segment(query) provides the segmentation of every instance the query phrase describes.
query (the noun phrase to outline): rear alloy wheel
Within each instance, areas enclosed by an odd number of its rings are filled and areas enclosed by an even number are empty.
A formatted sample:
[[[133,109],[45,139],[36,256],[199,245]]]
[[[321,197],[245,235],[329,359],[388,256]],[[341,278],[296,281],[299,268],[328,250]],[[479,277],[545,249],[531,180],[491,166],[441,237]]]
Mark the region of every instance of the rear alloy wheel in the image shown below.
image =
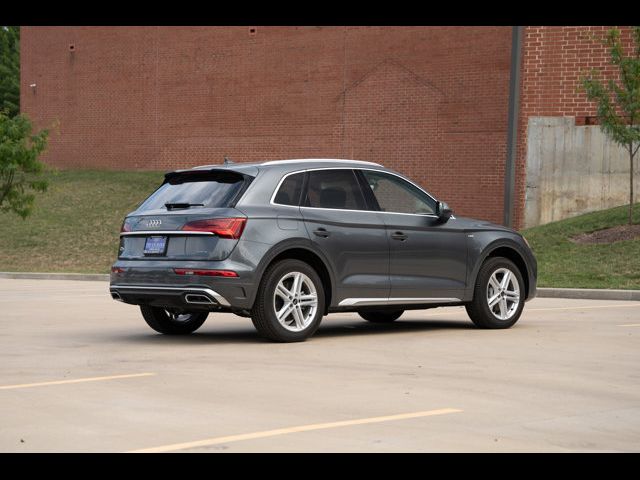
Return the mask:
[[[311,266],[299,260],[287,259],[272,265],[264,274],[251,315],[254,325],[261,335],[271,340],[282,342],[292,342],[303,341],[316,331],[322,318],[324,310],[324,290],[319,276]]]
[[[146,322],[151,328],[160,333],[171,335],[189,334],[197,330],[204,322],[208,316],[208,312],[177,312],[158,307],[154,307],[141,304],[140,308],[143,316]]]
[[[363,311],[357,312],[361,317],[366,320],[373,323],[389,323],[393,322],[399,318],[404,312],[404,310],[395,310],[391,311],[379,310],[374,311]]]
[[[508,328],[515,324],[519,318],[524,307],[525,294],[524,289],[524,283],[521,273],[515,264],[506,258],[500,257],[495,257],[487,260],[479,271],[474,291],[474,297],[472,302],[466,305],[466,309],[471,319],[475,325],[481,328],[497,329]]]

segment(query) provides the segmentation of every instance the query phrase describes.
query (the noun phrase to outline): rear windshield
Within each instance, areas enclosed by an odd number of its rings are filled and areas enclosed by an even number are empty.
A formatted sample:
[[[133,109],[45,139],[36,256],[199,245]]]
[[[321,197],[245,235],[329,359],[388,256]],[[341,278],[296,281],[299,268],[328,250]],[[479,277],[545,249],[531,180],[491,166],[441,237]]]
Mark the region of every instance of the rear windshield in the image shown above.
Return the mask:
[[[191,208],[222,208],[229,207],[243,187],[245,181],[243,175],[233,172],[212,173],[186,173],[173,176],[142,203],[137,211],[160,209],[168,208],[164,204],[178,204],[183,203],[203,205],[195,205]]]

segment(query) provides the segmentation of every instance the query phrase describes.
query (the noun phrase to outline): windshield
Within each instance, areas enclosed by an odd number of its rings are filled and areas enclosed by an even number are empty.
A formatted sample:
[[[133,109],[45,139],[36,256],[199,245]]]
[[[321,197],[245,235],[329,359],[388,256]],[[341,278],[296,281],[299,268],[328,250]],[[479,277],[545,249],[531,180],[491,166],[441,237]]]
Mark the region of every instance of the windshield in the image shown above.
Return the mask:
[[[142,203],[137,211],[161,209],[167,208],[166,204],[190,204],[202,208],[228,208],[244,184],[244,177],[236,172],[206,173],[189,173],[173,176]]]

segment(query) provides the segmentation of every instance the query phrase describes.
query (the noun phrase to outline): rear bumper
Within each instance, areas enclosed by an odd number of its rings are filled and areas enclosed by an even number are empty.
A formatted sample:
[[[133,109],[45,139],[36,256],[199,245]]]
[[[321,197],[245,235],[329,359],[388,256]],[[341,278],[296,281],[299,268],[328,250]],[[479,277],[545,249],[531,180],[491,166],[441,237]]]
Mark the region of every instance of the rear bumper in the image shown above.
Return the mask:
[[[249,265],[230,259],[218,262],[191,261],[156,259],[146,260],[119,260],[112,266],[117,268],[110,275],[110,290],[124,302],[131,304],[186,308],[186,306],[197,308],[246,310],[250,308],[256,286],[254,280],[254,269]],[[191,274],[177,274],[174,270],[178,268],[183,269],[207,269],[230,270],[237,272],[238,277],[214,277]],[[186,295],[204,295],[202,304],[187,302]],[[210,300],[211,304],[203,303]]]
[[[149,305],[165,307],[199,308],[204,309],[208,309],[212,307],[230,307],[230,304],[226,298],[214,290],[209,288],[201,287],[174,287],[158,286],[126,285],[112,284],[110,287],[110,292],[113,299],[127,303],[137,305]]]

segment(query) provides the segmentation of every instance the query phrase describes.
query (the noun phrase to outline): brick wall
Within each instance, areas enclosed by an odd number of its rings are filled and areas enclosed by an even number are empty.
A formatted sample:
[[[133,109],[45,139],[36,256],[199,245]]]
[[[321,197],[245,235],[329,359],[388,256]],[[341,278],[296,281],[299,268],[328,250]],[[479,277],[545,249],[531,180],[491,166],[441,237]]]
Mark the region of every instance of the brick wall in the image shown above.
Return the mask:
[[[593,116],[596,112],[596,105],[588,101],[585,94],[578,88],[582,74],[594,69],[602,70],[607,78],[615,78],[616,67],[611,65],[609,59],[609,49],[603,43],[610,26],[530,26],[525,28],[523,42],[523,56],[521,90],[516,187],[518,205],[524,205],[525,200],[527,127],[529,117],[577,117],[578,124],[584,124],[584,117]],[[621,27],[623,44],[628,50],[632,41],[630,27]],[[523,209],[516,209],[515,220],[518,225],[523,225]]]
[[[237,161],[251,161],[308,157],[334,157],[377,161],[407,174],[450,204],[457,213],[502,222],[511,27],[258,27],[254,35],[245,27],[200,28],[148,27],[23,27],[21,33],[21,108],[42,126],[59,121],[59,134],[53,134],[45,161],[60,168],[167,169],[220,162],[225,154]],[[515,209],[516,218],[521,218],[522,202]]]

